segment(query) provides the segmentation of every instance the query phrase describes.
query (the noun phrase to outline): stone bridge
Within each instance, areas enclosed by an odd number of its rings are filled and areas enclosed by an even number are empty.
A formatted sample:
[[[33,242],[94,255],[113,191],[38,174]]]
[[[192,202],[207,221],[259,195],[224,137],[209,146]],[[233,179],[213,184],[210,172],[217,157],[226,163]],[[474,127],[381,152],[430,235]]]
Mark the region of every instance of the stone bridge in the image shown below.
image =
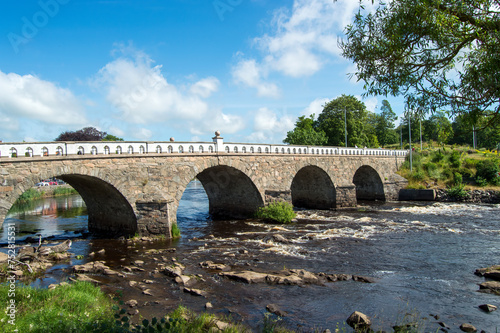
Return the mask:
[[[239,144],[225,143],[218,134],[210,143],[151,142],[23,143],[0,143],[0,176],[0,223],[20,195],[41,180],[54,177],[65,181],[78,191],[87,205],[89,230],[114,235],[153,234],[170,236],[172,224],[176,223],[177,208],[185,189],[195,177],[202,183],[209,200],[209,211],[214,218],[243,218],[251,216],[257,208],[277,199],[289,201],[296,207],[320,209],[331,209],[355,206],[358,200],[397,200],[399,189],[406,185],[406,180],[395,173],[405,158],[406,151],[393,151],[381,149],[360,149],[354,148]]]

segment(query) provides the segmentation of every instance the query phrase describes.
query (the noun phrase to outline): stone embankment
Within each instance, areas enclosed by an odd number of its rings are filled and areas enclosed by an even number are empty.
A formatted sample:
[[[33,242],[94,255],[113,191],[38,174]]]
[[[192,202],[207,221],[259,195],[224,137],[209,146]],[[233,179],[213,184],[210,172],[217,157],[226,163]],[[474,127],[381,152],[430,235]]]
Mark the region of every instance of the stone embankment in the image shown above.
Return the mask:
[[[453,202],[476,203],[481,203],[496,204],[500,203],[500,191],[488,190],[473,190],[467,191],[467,196],[463,198],[459,198],[451,196],[448,194],[446,189],[436,189],[436,196],[435,200],[442,202]]]

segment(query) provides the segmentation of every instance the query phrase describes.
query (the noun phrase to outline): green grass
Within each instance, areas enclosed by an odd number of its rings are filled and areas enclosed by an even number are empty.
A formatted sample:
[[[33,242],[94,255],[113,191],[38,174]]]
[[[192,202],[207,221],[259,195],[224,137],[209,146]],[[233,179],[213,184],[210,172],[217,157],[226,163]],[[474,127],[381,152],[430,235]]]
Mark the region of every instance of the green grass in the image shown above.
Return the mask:
[[[480,187],[486,187],[489,189],[499,190],[498,186],[500,182],[493,179],[484,180],[484,176],[478,172],[482,165],[488,165],[487,171],[494,170],[500,163],[500,155],[486,150],[482,151],[472,150],[467,147],[452,146],[432,147],[432,145],[428,145],[423,150],[417,149],[412,152],[412,171],[410,171],[410,161],[409,154],[398,172],[402,176],[407,179],[409,183],[408,188],[447,188],[452,189],[452,192],[458,196],[463,196],[463,191]],[[465,185],[461,189],[456,186],[460,184]]]
[[[38,189],[31,188],[29,189],[20,195],[16,201],[16,203],[25,203],[38,199],[42,198],[44,194],[45,193],[37,190]]]
[[[296,213],[293,211],[293,207],[290,203],[281,201],[275,201],[266,206],[258,208],[256,215],[257,218],[267,220],[273,222],[284,223],[282,224],[290,223],[296,217]]]
[[[87,282],[78,282],[58,287],[52,290],[35,288],[17,285],[15,291],[15,297],[9,297],[9,286],[5,285],[0,285],[0,304],[7,304],[11,299],[15,299],[16,309],[15,326],[11,325],[5,311],[0,311],[0,332],[13,332],[16,327],[19,332],[81,332],[88,331],[92,324],[98,322],[112,322],[112,301],[100,289]]]
[[[63,196],[67,195],[78,194],[78,193],[74,188],[68,187],[56,187],[53,192],[53,196]]]

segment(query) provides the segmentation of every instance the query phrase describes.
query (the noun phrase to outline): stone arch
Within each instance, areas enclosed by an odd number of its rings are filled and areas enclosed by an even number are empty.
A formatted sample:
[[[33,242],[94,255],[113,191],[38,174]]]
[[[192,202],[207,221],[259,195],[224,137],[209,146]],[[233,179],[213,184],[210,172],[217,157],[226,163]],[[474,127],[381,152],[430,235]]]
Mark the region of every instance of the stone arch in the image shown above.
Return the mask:
[[[83,199],[87,207],[89,231],[93,232],[120,235],[133,235],[138,231],[137,226],[137,220],[133,209],[122,193],[111,184],[99,178],[91,176],[79,174],[66,174],[55,176],[59,179],[61,179],[76,189]]]
[[[27,147],[26,150],[25,156],[28,157],[33,157],[33,149],[31,147]]]
[[[292,204],[297,207],[313,209],[330,209],[336,207],[336,192],[335,187],[329,175],[322,169],[316,166],[305,166],[297,172],[293,179],[291,186]]]
[[[55,169],[49,170],[34,174],[15,186],[10,194],[2,199],[3,203],[0,211],[1,223],[7,212],[24,190],[34,185],[38,180],[48,178],[57,178],[63,180],[77,190],[83,199],[87,207],[88,217],[88,225],[91,232],[113,236],[125,236],[134,235],[138,230],[137,218],[135,213],[129,202],[122,193],[109,182],[94,176],[72,173],[71,172],[62,174]],[[10,206],[5,206],[8,202]]]
[[[379,174],[373,167],[367,165],[363,165],[356,171],[353,178],[353,182],[356,187],[356,196],[357,200],[379,200],[384,201],[386,200],[383,183]]]
[[[195,177],[202,183],[209,200],[209,212],[214,219],[233,218],[238,219],[252,217],[258,207],[264,206],[264,201],[262,196],[253,181],[243,172],[233,167],[223,165],[219,165],[204,170]]]

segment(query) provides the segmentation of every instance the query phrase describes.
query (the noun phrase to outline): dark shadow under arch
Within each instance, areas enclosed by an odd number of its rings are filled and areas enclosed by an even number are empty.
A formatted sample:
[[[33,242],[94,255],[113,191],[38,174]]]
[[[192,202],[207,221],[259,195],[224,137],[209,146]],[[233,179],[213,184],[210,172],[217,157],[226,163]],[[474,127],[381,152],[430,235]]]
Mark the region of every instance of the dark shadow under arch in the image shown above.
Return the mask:
[[[126,236],[133,235],[138,232],[137,223],[137,219],[132,207],[124,196],[112,185],[98,178],[90,176],[75,174],[58,175],[56,178],[63,180],[77,190],[83,199],[87,207],[89,231],[100,234],[104,234],[108,236]]]
[[[373,201],[377,200],[384,201],[386,200],[383,183],[378,173],[374,168],[370,166],[364,165],[359,168],[354,175],[353,182],[356,187],[356,196],[357,200],[362,200]]]
[[[324,170],[316,166],[308,166],[299,170],[292,181],[291,188],[292,204],[297,207],[312,209],[330,209],[336,207],[336,191],[334,185],[329,176]]]
[[[263,199],[254,183],[247,175],[233,167],[225,166],[216,166],[207,169],[198,174],[196,178],[202,183],[209,200],[209,212],[214,219],[220,219],[233,218],[238,219],[247,218],[253,216],[258,207],[262,207],[264,204]]]

